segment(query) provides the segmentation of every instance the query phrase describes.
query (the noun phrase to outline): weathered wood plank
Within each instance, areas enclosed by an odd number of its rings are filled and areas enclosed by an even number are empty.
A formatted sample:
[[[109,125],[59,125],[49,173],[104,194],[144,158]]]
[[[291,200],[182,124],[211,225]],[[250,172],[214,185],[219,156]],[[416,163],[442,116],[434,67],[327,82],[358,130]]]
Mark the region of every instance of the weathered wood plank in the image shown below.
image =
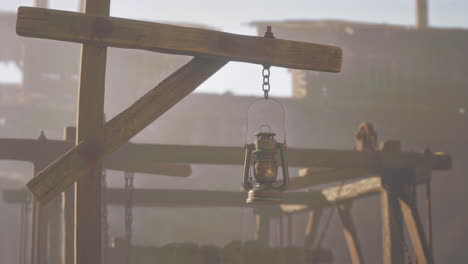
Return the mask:
[[[137,173],[143,173],[183,177],[187,177],[191,175],[191,166],[186,164],[179,164],[159,163],[154,161],[153,157],[161,155],[157,149],[151,148],[151,144],[142,144],[128,143],[105,159],[103,163],[104,168],[114,170],[131,171]],[[39,159],[50,163],[74,147],[74,142],[69,142],[58,140],[52,140],[48,139],[44,140],[6,138],[0,140],[0,160],[15,160],[31,162],[33,163]]]
[[[93,163],[99,161],[103,155],[107,155],[121,146],[191,92],[210,76],[226,64],[226,61],[222,61],[199,58],[195,58],[189,62],[150,91],[123,112],[115,117],[104,126],[104,130],[102,134],[103,144],[93,144],[89,142],[82,141],[58,160],[44,170],[35,178],[28,183],[29,188],[41,203],[45,203],[60,193],[82,176],[88,174],[92,168]]]
[[[315,208],[310,211],[308,217],[308,221],[306,227],[304,243],[304,247],[306,250],[310,250],[314,249],[316,237],[318,233],[318,228],[320,221],[322,213],[322,208]]]
[[[351,202],[346,202],[338,205],[338,213],[340,217],[343,228],[344,235],[347,243],[351,258],[353,264],[364,264],[364,259],[362,254],[362,250],[357,236],[357,233],[350,209],[351,209]]]
[[[411,240],[417,263],[422,264],[429,264],[434,263],[433,256],[426,236],[424,230],[417,208],[416,195],[416,182],[415,175],[410,172],[408,177],[402,178],[402,191],[399,196],[398,200],[401,210],[403,218],[405,221],[409,236]]]
[[[329,205],[343,202],[349,200],[357,199],[378,193],[381,189],[381,179],[378,177],[374,177],[365,179],[352,183],[345,184],[341,186],[336,186],[325,188],[320,191],[322,200],[325,201],[321,203]],[[311,209],[311,207],[303,205],[281,205],[281,210],[285,213],[298,213],[306,211]]]
[[[30,37],[51,39],[84,43],[91,43],[115,47],[147,50],[168,53],[195,56],[202,56],[221,59],[300,69],[333,72],[340,72],[342,62],[342,52],[340,48],[333,46],[275,39],[268,39],[261,37],[240,35],[204,29],[177,26],[112,17],[98,16],[64,11],[27,7],[19,7],[16,31],[18,35]]]
[[[96,263],[102,263],[102,258],[101,249],[102,245],[101,226],[101,212],[102,166],[101,153],[93,153],[90,151],[91,147],[95,148],[102,139],[102,130],[104,123],[104,103],[106,71],[107,55],[107,47],[85,43],[81,48],[81,61],[78,98],[76,141],[77,145],[84,140],[88,140],[89,145],[85,157],[81,156],[81,159],[85,161],[88,168],[87,173],[77,180],[75,186],[75,264]],[[92,0],[85,2],[85,13],[92,15],[97,15],[108,16],[110,11],[110,0]]]
[[[368,176],[375,175],[376,170],[365,168],[319,168],[308,168],[299,170],[298,177],[294,177],[290,179],[289,185],[288,189],[294,190],[299,189],[310,187],[312,186],[353,179],[360,178]]]

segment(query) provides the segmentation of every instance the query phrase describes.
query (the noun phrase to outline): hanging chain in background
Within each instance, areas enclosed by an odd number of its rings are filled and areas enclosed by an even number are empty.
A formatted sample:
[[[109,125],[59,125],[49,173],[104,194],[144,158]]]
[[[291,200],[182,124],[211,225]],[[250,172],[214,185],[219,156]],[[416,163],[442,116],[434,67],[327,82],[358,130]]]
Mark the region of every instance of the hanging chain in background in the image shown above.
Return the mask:
[[[133,206],[133,193],[134,185],[133,187],[134,173],[132,172],[125,172],[125,189],[127,193],[127,199],[125,205],[125,239],[127,240],[129,247],[131,244],[132,236],[132,232],[133,212],[132,213]]]
[[[109,232],[108,234],[109,229],[108,218],[107,197],[107,190],[106,175],[105,170],[102,170],[101,175],[101,187],[101,214],[102,236],[102,247],[104,248],[108,248],[109,246]]]

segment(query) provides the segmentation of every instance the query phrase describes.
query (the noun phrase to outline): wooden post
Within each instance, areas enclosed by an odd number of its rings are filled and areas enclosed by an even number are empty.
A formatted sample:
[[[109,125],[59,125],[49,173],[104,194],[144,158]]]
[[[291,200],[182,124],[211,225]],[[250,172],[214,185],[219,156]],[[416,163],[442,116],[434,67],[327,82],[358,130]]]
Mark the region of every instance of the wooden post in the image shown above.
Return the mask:
[[[382,176],[382,184],[383,186],[381,194],[382,206],[382,224],[383,252],[384,264],[389,264],[404,263],[405,259],[405,254],[403,245],[404,241],[404,232],[402,224],[403,221],[400,208],[398,202],[398,190],[402,187],[396,175],[402,172],[394,169],[393,169],[391,170],[385,170]]]
[[[50,207],[47,205],[41,205],[38,201],[34,199],[33,201],[32,220],[32,233],[31,240],[32,238],[31,249],[31,264],[48,264],[47,261],[47,216],[48,214],[47,209]],[[34,175],[35,175],[47,166],[48,162],[38,159],[33,163]],[[41,143],[47,140],[47,139],[42,131],[38,139]]]
[[[268,214],[264,211],[260,209],[256,208],[254,210],[256,226],[255,236],[255,240],[262,242],[264,245],[269,246],[270,244],[270,218]]]
[[[364,264],[364,259],[362,253],[361,247],[358,240],[356,228],[350,211],[352,203],[349,202],[339,204],[338,208],[338,212],[343,226],[343,230],[353,264]]]
[[[314,245],[316,234],[317,236],[318,227],[320,220],[322,212],[322,209],[318,208],[313,210],[309,211],[308,221],[306,229],[306,232],[304,246],[307,249],[312,249]]]
[[[287,246],[291,247],[292,245],[293,247],[293,235],[294,231],[293,220],[294,220],[293,215],[287,215]]]
[[[76,144],[84,140],[89,141],[87,163],[89,167],[90,171],[76,182],[75,197],[75,264],[101,263],[102,259],[101,254],[101,177],[102,164],[99,160],[100,155],[99,151],[101,140],[99,136],[102,132],[104,121],[104,97],[107,48],[97,46],[90,44],[83,44],[81,51],[81,63],[79,93],[78,108],[77,137]],[[110,0],[94,0],[85,2],[85,13],[91,15],[96,15],[109,16]],[[96,20],[97,28],[96,35],[103,34],[108,30],[105,23]]]
[[[383,260],[384,264],[404,263],[405,259],[404,244],[404,232],[402,224],[403,221],[399,205],[398,198],[401,194],[403,186],[402,178],[407,170],[404,169],[384,169],[381,175],[382,183],[381,199],[382,201],[382,216]],[[388,160],[401,152],[401,143],[398,141],[388,141],[384,143],[381,153],[383,160],[387,159]],[[383,164],[385,168],[387,164]]]
[[[62,225],[62,243],[63,247],[62,252],[62,262],[65,264],[74,264],[74,242],[75,244],[74,235],[74,215],[75,193],[75,183],[62,194],[62,210],[63,214]],[[65,141],[70,142],[76,142],[76,128],[71,126],[65,128]]]
[[[60,223],[61,219],[61,207],[62,201],[61,196],[59,196],[50,203],[48,213],[49,211],[48,232],[48,255],[49,263],[54,264],[61,264],[61,257],[62,253],[61,246],[61,227]]]
[[[418,264],[430,264],[434,263],[432,253],[428,243],[420,217],[416,207],[416,179],[415,175],[412,171],[408,171],[403,180],[403,185],[402,187],[403,191],[399,198],[399,204],[402,211],[402,214],[406,224],[409,235]]]

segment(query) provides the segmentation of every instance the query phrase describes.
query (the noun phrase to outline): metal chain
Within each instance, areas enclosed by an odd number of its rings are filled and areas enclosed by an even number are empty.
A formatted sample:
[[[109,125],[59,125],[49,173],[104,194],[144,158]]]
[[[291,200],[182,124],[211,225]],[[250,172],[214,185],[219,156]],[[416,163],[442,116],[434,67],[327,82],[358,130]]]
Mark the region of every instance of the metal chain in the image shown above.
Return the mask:
[[[264,97],[266,101],[269,97],[270,85],[270,65],[263,65],[262,76],[263,76],[263,80],[262,89],[264,93]],[[265,38],[273,39],[275,38],[273,32],[272,33],[272,28],[271,26],[267,26],[267,29],[264,35]]]
[[[126,242],[127,240],[129,246],[131,245],[132,237],[133,229],[132,231],[133,213],[132,211],[133,207],[133,191],[134,187],[133,183],[134,177],[134,173],[132,172],[125,172],[125,189],[127,193],[127,199],[125,205],[125,234]]]
[[[107,187],[106,174],[104,170],[102,170],[101,177],[101,190],[102,188],[101,197],[101,215],[102,235],[102,247],[104,248],[108,248],[109,246],[109,229],[108,218],[107,197]]]
[[[264,97],[266,101],[269,97],[269,94],[268,94],[270,90],[270,67],[264,65],[264,67],[262,71],[263,80],[262,89],[264,93]]]

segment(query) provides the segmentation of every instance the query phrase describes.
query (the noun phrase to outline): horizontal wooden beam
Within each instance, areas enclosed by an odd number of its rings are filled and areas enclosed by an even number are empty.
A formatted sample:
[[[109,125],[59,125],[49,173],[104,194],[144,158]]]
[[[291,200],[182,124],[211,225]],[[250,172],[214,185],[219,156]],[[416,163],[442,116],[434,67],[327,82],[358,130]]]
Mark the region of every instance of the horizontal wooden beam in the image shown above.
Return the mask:
[[[19,7],[16,30],[18,35],[29,37],[42,38],[83,43],[90,43],[114,47],[146,50],[166,53],[214,58],[230,61],[237,61],[299,69],[332,72],[340,72],[342,63],[342,50],[334,46],[259,37],[233,34],[204,29],[186,27],[111,17],[97,16],[73,12],[27,7]]]
[[[130,145],[122,147],[122,153],[128,153],[129,156],[136,155],[150,156],[154,162],[175,163],[208,164],[226,164],[239,165],[243,164],[243,159],[244,149],[240,147],[187,146],[177,145],[138,144],[138,148],[132,148],[130,143]],[[289,166],[295,167],[310,167],[314,166],[321,167],[350,168],[355,168],[377,170],[382,163],[382,156],[378,153],[349,150],[313,149],[301,149],[289,148],[288,153]],[[424,163],[426,156],[421,153],[402,152],[397,156],[384,156],[388,159],[393,158],[397,161],[403,162],[386,162],[386,164],[390,164],[396,168],[417,167]],[[438,170],[450,169],[451,165],[450,156],[443,153],[434,153],[431,157],[429,166],[433,169]],[[66,170],[70,174],[82,171],[87,167],[81,167],[77,164],[70,163],[76,171]],[[78,146],[75,155],[79,163],[80,151],[83,151],[82,146]],[[410,159],[414,163],[410,163],[400,156]],[[60,158],[62,159],[67,158],[67,156]]]
[[[314,168],[308,168],[299,170],[298,177],[294,177],[290,179],[288,189],[293,190],[308,188],[314,186],[333,183],[361,178],[365,177],[374,176],[378,174],[378,169],[358,168],[322,168],[316,167]],[[418,184],[425,183],[430,179],[431,168],[427,168],[417,167],[415,169],[416,179]]]
[[[216,206],[220,207],[245,206],[250,206],[245,203],[248,194],[243,192],[221,191],[197,190],[141,189],[136,189],[133,193],[133,199],[135,206],[170,207],[211,207]],[[379,177],[374,177],[339,186],[328,187],[319,191],[293,192],[285,192],[282,206],[284,213],[292,213],[302,211],[306,209],[327,207],[334,204],[367,196],[375,193],[379,191],[381,187],[381,182]],[[110,205],[124,205],[127,200],[128,192],[123,189],[117,189],[111,188],[106,191],[108,196],[107,200]],[[25,201],[28,195],[27,191],[21,190],[5,190],[3,194],[4,200],[9,203],[17,203]]]
[[[99,132],[101,140],[97,142],[89,141],[82,141],[56,161],[42,171],[26,185],[41,203],[46,203],[62,192],[84,175],[88,174],[99,161],[125,144],[134,136],[158,118],[190,93],[227,63],[227,61],[223,61],[196,57],[168,77],[125,110],[105,124],[103,130]]]
[[[235,207],[256,206],[246,203],[247,193],[242,192],[224,191],[198,190],[162,189],[133,189],[132,196],[133,205],[137,207],[156,207],[179,208],[216,207]],[[322,206],[326,203],[321,196],[320,192],[293,192],[289,193],[285,193],[282,204],[306,204],[313,207]],[[106,198],[107,203],[112,206],[121,206],[125,205],[128,199],[128,190],[122,189],[110,188],[106,190]],[[3,195],[4,201],[8,203],[20,203],[25,202],[30,194],[24,190],[4,190]]]
[[[335,186],[323,189],[320,192],[325,200],[327,206],[369,196],[378,193],[381,189],[382,186],[380,177],[372,177],[366,179],[360,180],[356,182]],[[298,213],[307,211],[311,209],[311,207],[306,205],[281,205],[281,210],[285,213]]]
[[[335,182],[342,181],[359,178],[375,175],[375,170],[366,168],[325,168],[316,167],[312,168],[308,168],[299,170],[298,177],[294,177],[290,179],[288,190],[289,189],[293,190],[307,188],[313,186],[325,184]]]
[[[110,155],[104,162],[104,168],[112,170],[117,170],[133,172],[183,177],[187,177],[191,175],[191,166],[187,164],[175,164],[155,162],[153,157],[160,154],[156,152],[147,151],[148,144],[140,144],[128,143],[123,147]],[[40,162],[44,164],[51,163],[69,150],[73,148],[74,144],[73,142],[45,139],[23,139],[5,138],[0,140],[0,160],[9,160],[24,161],[34,163]]]

